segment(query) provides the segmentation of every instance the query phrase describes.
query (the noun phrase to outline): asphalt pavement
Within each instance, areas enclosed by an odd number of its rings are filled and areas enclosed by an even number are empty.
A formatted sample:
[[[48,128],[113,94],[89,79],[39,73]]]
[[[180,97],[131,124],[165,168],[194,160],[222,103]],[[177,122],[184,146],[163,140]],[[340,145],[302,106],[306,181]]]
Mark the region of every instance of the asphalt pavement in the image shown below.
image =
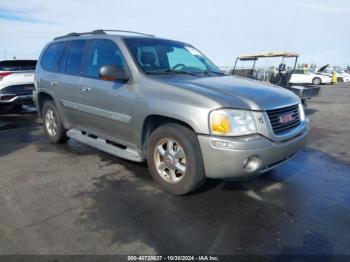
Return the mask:
[[[72,140],[62,145],[51,145],[43,134],[41,124],[33,110],[27,109],[20,114],[1,113],[0,121],[0,254],[208,254],[303,255],[307,254],[322,255],[350,255],[350,157],[349,153],[350,85],[336,87],[324,86],[321,96],[309,103],[307,113],[311,120],[312,129],[308,147],[287,163],[256,179],[240,182],[209,180],[200,191],[182,198],[165,194],[152,179],[145,164],[138,164],[111,156]]]

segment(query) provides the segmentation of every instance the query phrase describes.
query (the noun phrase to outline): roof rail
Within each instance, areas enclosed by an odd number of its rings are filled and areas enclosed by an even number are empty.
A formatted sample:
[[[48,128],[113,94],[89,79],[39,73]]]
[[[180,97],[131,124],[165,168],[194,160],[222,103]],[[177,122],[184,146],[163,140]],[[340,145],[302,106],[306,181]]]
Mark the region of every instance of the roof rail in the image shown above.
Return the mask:
[[[92,34],[106,34],[103,32],[98,31],[100,30],[94,30],[96,31],[88,32],[80,32],[82,33],[73,32],[66,35],[55,37],[54,40],[56,40],[68,37],[78,36]]]
[[[123,30],[115,30],[103,29],[100,29],[92,31],[94,33],[103,33],[101,34],[108,32],[113,32],[128,33],[141,35],[145,36],[154,37],[154,35],[142,33],[133,31]]]
[[[154,35],[146,34],[132,31],[122,30],[110,30],[99,29],[89,32],[80,32],[82,33],[73,32],[66,35],[55,37],[54,40],[62,39],[62,38],[78,36],[84,35],[88,35],[92,34],[93,35],[106,34],[106,32],[115,32],[128,33],[141,35],[150,37],[154,37]]]

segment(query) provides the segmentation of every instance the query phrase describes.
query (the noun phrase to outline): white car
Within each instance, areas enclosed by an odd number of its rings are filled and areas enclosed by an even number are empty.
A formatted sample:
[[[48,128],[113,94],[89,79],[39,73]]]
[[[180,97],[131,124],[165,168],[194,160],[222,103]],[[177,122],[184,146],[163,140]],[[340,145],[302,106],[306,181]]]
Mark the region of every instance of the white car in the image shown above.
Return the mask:
[[[32,93],[34,89],[34,73],[36,65],[36,60],[4,60],[0,62],[0,108],[4,108],[19,109],[25,104],[33,104]]]
[[[317,74],[307,71],[306,72],[302,69],[295,69],[293,73],[290,80],[290,83],[295,84],[312,84],[316,85],[325,84],[330,84],[332,83],[332,79],[330,76]]]
[[[329,76],[331,77],[334,71],[337,75],[337,81],[340,82],[350,82],[350,74],[341,69],[333,67],[333,68],[328,64],[324,66],[323,66],[316,71],[317,74],[320,75]]]

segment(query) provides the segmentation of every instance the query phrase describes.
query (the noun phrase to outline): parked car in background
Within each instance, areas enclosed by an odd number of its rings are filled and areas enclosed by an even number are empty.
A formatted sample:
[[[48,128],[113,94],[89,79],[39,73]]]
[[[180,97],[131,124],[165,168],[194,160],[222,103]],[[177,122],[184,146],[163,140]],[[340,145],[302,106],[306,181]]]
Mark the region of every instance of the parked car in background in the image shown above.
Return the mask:
[[[304,147],[309,130],[309,124],[299,97],[285,88],[257,81],[238,78],[226,75],[199,51],[189,44],[138,33],[113,30],[114,34],[106,33],[111,30],[96,30],[88,33],[72,33],[55,39],[44,48],[36,68],[34,98],[38,113],[43,119],[43,128],[49,140],[54,143],[64,143],[69,137],[119,157],[138,162],[147,161],[151,175],[161,186],[167,192],[178,195],[189,193],[202,185],[206,177],[240,179],[262,174],[288,160]]]
[[[332,83],[332,79],[330,76],[326,75],[316,74],[310,71],[306,71],[303,69],[295,69],[292,74],[291,76],[290,83],[297,84],[312,84],[316,85],[325,84],[330,84]]]
[[[333,72],[335,72],[337,76],[337,82],[350,82],[350,74],[345,72],[343,69],[332,67],[328,64],[326,65],[325,65],[316,70],[316,74],[320,76],[327,76],[332,77]]]
[[[37,60],[4,60],[0,62],[0,108],[15,109],[21,109],[22,105],[29,104],[33,103],[32,97],[33,99],[32,93],[34,89],[34,73],[36,65]]]
[[[338,82],[350,82],[350,73],[345,72],[345,70],[340,68],[333,68],[333,69],[336,73],[337,74]]]

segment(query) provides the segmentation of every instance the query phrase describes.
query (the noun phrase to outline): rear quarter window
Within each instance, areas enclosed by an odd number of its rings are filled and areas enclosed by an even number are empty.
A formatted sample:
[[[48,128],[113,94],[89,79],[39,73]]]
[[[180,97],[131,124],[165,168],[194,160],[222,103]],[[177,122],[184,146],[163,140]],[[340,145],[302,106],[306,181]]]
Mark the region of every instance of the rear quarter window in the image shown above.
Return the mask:
[[[45,70],[55,72],[57,71],[57,65],[60,57],[66,44],[66,42],[56,42],[58,43],[54,43],[47,47],[43,56],[41,60],[41,65]]]

